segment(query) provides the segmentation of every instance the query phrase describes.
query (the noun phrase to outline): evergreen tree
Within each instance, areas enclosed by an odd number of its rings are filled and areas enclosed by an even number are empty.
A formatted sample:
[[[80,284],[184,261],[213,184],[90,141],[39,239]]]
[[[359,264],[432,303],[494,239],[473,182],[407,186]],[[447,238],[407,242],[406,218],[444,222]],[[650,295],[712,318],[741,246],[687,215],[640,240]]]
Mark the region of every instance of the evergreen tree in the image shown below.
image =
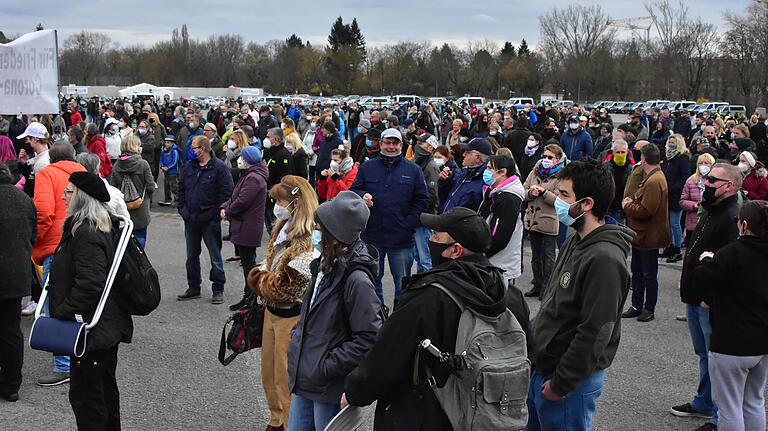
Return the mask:
[[[304,47],[303,40],[294,33],[287,39],[286,40],[287,47],[300,48]]]
[[[330,47],[333,51],[338,51],[339,48],[343,46],[347,46],[351,45],[351,33],[350,26],[344,24],[342,18],[339,16],[332,26],[328,40]]]
[[[350,26],[350,31],[351,41],[360,53],[361,59],[363,61],[365,60],[367,53],[366,54],[365,40],[364,36],[363,36],[356,20],[356,18],[354,18]]]
[[[529,56],[532,54],[525,39],[522,39],[520,46],[518,50],[518,55],[521,56]]]
[[[516,55],[515,48],[509,41],[506,41],[500,53],[501,56],[506,58],[513,57]]]

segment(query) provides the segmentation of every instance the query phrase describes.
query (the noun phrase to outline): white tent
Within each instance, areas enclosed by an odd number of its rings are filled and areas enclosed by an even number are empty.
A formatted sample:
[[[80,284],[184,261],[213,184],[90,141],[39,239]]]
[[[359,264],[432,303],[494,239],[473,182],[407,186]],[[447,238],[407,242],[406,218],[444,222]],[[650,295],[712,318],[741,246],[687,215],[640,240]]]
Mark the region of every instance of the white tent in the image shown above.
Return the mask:
[[[158,99],[162,99],[166,94],[172,99],[174,95],[173,91],[169,90],[165,88],[145,83],[141,83],[136,85],[119,90],[120,97],[144,96],[149,95],[154,96]]]

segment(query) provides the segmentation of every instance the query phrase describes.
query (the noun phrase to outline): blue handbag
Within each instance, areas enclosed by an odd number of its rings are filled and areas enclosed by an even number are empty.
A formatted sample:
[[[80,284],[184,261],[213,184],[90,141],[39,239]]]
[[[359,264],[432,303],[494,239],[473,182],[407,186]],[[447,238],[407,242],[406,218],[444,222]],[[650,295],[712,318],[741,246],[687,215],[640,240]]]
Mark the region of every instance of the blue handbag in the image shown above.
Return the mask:
[[[86,350],[88,332],[97,325],[109,296],[116,275],[133,230],[133,224],[130,219],[123,216],[116,216],[124,224],[115,253],[111,268],[108,274],[105,286],[91,322],[83,322],[58,319],[44,314],[46,308],[48,280],[44,280],[45,284],[35,314],[35,320],[30,331],[30,348],[50,352],[57,355],[71,355],[77,357],[82,357]]]

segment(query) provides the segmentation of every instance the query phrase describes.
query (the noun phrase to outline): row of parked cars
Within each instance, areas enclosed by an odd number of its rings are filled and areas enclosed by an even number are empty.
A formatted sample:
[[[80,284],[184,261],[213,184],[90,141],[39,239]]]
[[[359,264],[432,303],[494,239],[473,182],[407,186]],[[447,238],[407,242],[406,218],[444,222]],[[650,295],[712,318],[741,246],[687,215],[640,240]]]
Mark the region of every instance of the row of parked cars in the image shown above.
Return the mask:
[[[644,111],[650,109],[662,109],[667,108],[671,111],[685,110],[694,115],[708,111],[711,113],[717,113],[725,115],[746,115],[746,107],[743,105],[733,105],[726,102],[710,102],[699,104],[694,101],[683,101],[652,100],[644,102],[604,101],[598,101],[585,105],[589,109],[607,108],[609,113],[626,114],[633,112],[638,108]]]

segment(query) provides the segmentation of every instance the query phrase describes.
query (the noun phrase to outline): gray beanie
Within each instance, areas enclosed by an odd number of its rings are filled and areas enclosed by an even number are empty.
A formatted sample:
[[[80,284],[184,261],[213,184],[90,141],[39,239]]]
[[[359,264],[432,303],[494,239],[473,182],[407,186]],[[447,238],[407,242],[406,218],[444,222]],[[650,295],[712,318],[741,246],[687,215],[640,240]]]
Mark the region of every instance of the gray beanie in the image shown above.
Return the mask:
[[[358,239],[361,233],[365,229],[370,213],[370,211],[361,197],[355,193],[350,191],[341,191],[335,198],[320,205],[316,211],[316,216],[326,231],[332,235],[335,239],[344,244],[352,244]]]

